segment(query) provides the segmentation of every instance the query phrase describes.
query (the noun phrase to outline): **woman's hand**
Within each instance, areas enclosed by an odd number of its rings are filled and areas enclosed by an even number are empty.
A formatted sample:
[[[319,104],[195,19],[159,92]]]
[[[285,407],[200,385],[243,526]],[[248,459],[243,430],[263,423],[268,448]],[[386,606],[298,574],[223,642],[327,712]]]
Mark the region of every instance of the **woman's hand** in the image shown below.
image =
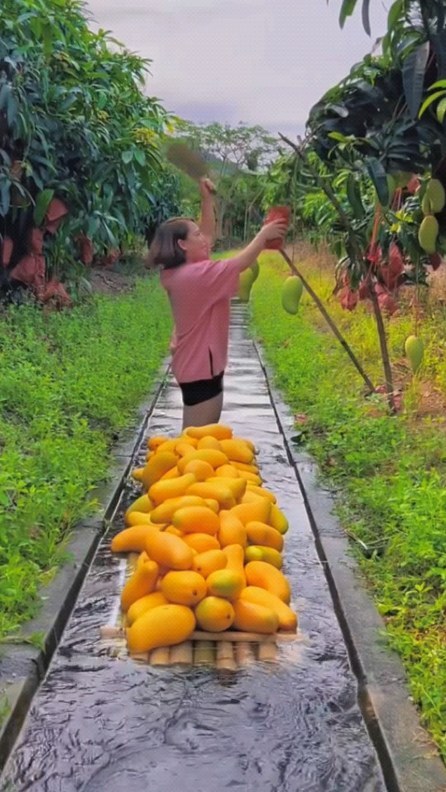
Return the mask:
[[[206,177],[202,177],[199,182],[199,187],[202,198],[207,198],[211,195],[216,193],[216,188],[212,181]]]
[[[288,223],[284,220],[274,220],[264,225],[259,232],[259,236],[262,238],[263,242],[267,242],[271,240],[280,238],[283,239],[288,229]]]

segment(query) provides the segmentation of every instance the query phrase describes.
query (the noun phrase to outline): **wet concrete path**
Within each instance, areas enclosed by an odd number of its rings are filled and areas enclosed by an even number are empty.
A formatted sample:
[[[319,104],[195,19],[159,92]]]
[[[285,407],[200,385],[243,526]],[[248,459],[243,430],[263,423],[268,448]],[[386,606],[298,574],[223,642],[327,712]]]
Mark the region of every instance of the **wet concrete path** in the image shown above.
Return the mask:
[[[150,667],[112,656],[99,638],[99,627],[115,621],[126,562],[109,554],[110,536],[123,527],[122,513],[137,491],[128,483],[110,531],[102,542],[61,642],[34,702],[0,784],[1,792],[31,790],[38,792],[139,792],[155,789],[159,792],[222,792],[233,788],[249,792],[379,792],[386,789],[377,758],[357,702],[357,687],[323,572],[295,473],[287,458],[286,448],[256,350],[245,329],[246,314],[242,306],[233,306],[230,361],[225,382],[225,406],[221,421],[233,426],[235,433],[253,440],[258,448],[258,460],[265,486],[274,492],[291,525],[285,543],[285,571],[293,586],[293,605],[299,613],[301,641],[281,646],[278,664],[257,663],[234,673],[200,668]],[[181,403],[176,386],[170,379],[161,393],[150,422],[148,434],[181,433]],[[146,447],[144,440],[137,455],[143,456]]]

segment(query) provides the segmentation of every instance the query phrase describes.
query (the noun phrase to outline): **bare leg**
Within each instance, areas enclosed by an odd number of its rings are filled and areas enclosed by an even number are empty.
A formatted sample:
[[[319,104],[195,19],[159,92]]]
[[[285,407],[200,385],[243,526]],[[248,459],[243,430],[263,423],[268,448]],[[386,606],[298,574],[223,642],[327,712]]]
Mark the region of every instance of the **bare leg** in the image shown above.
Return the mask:
[[[223,404],[223,391],[216,396],[196,405],[183,405],[183,430],[189,426],[201,426],[219,422]]]

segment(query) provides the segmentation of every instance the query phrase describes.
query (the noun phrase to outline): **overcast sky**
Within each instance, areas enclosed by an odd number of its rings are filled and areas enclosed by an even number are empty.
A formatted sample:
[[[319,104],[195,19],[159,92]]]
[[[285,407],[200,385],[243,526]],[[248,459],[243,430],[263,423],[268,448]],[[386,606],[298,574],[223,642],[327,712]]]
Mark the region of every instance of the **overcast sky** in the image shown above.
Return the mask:
[[[86,0],[92,16],[92,26],[108,29],[131,50],[153,61],[147,87],[148,94],[159,97],[166,108],[191,121],[207,123],[214,121],[235,125],[240,121],[250,124],[260,124],[275,134],[279,131],[294,137],[302,132],[311,106],[373,47],[375,39],[386,31],[386,12],[391,0],[373,0],[371,4],[372,20],[372,38],[367,37],[362,28],[360,8],[347,20],[343,30],[339,28],[338,17],[341,0],[305,0]]]

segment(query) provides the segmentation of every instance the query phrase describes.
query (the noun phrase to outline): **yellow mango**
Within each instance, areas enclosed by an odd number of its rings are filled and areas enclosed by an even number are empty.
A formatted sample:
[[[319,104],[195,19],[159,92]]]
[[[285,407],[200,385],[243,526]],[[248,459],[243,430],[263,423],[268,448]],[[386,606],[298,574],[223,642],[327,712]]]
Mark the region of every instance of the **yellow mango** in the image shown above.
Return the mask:
[[[148,494],[144,494],[137,498],[127,509],[125,513],[125,519],[131,512],[135,511],[139,512],[146,513],[150,512],[153,508],[153,503]]]
[[[216,449],[208,448],[199,449],[197,448],[178,460],[178,467],[181,473],[183,473],[186,466],[190,461],[197,459],[207,462],[214,469],[220,466],[228,463],[228,458],[223,452]]]
[[[220,545],[216,537],[208,534],[200,533],[192,533],[190,534],[185,534],[183,540],[185,543],[199,554],[213,550],[220,550]]]
[[[247,563],[251,561],[263,561],[273,566],[278,569],[282,569],[283,561],[280,552],[271,547],[259,545],[251,545],[245,549],[245,560]]]
[[[113,537],[111,544],[111,552],[118,553],[139,552],[143,552],[146,548],[145,540],[151,531],[160,531],[161,525],[140,524],[129,527],[121,531]]]
[[[152,509],[150,516],[153,523],[166,523],[170,522],[176,510],[184,506],[201,506],[205,505],[204,499],[195,495],[183,495],[183,496],[172,498],[166,500],[158,506]]]
[[[163,474],[159,480],[162,481],[176,478],[180,476],[180,474],[177,466],[175,465],[174,467],[169,470],[164,474]]]
[[[269,521],[271,510],[274,506],[265,498],[259,499],[258,501],[250,503],[242,503],[235,506],[231,509],[232,513],[239,518],[244,525],[251,521],[260,521],[270,524]]]
[[[186,435],[199,439],[210,435],[219,440],[232,438],[233,434],[232,430],[230,427],[217,423],[213,424],[210,424],[198,427],[188,427],[185,431]]]
[[[244,472],[253,473],[259,475],[259,469],[256,464],[252,463],[248,464],[242,463],[232,460],[230,464],[238,470]]]
[[[195,476],[197,481],[204,481],[208,478],[214,475],[214,469],[209,463],[204,460],[198,459],[191,459],[184,467],[184,473],[191,473]]]
[[[243,631],[270,634],[277,632],[279,624],[279,619],[275,611],[268,607],[242,599],[239,599],[233,603],[234,615],[233,628]]]
[[[222,548],[229,545],[238,544],[243,547],[247,545],[247,533],[244,525],[238,517],[232,513],[232,510],[222,510],[219,515],[220,521],[220,527],[218,533],[218,539]]]
[[[277,498],[272,492],[265,488],[254,484],[248,481],[247,486],[247,490],[262,497],[265,497],[273,503],[277,503]]]
[[[231,478],[240,478],[239,472],[234,466],[230,464],[226,464],[219,467],[210,475],[215,475],[216,477]]]
[[[175,511],[172,518],[172,524],[184,533],[208,533],[215,536],[220,527],[220,520],[217,514],[206,506],[186,506]]]
[[[251,561],[245,565],[245,573],[248,586],[257,586],[265,589],[275,595],[288,604],[290,600],[291,594],[290,584],[283,573],[270,564],[263,561]]]
[[[190,442],[184,439],[177,441],[175,448],[175,452],[177,456],[181,457],[185,456],[195,450],[195,446]]]
[[[154,532],[146,539],[146,550],[152,560],[163,566],[176,570],[186,570],[191,568],[194,554],[192,548],[187,545],[181,538],[164,532]]]
[[[205,498],[204,500],[204,504],[213,511],[217,514],[219,513],[220,509],[220,505],[216,499],[210,498]]]
[[[288,521],[284,513],[278,508],[276,504],[271,504],[271,509],[268,518],[262,521],[267,523],[277,530],[283,535],[288,531],[289,525]]]
[[[187,494],[199,496],[205,498],[211,498],[217,500],[220,505],[220,508],[227,509],[234,507],[236,502],[231,490],[225,485],[218,483],[210,483],[206,482],[197,482],[190,485],[187,490]]]
[[[121,594],[121,606],[124,613],[137,600],[146,595],[151,593],[154,589],[159,572],[158,564],[153,560],[148,559],[142,563],[138,564],[134,572],[124,585]]]
[[[155,452],[157,454],[165,452],[175,452],[175,449],[178,442],[178,438],[170,438],[158,446]]]
[[[221,632],[231,627],[235,615],[233,606],[228,600],[213,596],[207,596],[195,607],[195,614],[198,625],[202,630],[213,632]]]
[[[281,553],[284,543],[282,535],[273,527],[265,523],[258,521],[251,521],[246,524],[246,531],[249,542],[254,545],[260,545],[273,548]]]
[[[169,602],[183,605],[194,606],[206,596],[207,591],[206,582],[203,576],[196,571],[191,570],[189,571],[172,571],[167,573],[163,578],[161,582],[161,591]]]
[[[131,475],[134,480],[140,482],[142,482],[142,478],[144,470],[143,466],[138,468],[134,468],[131,472]]]
[[[167,604],[167,600],[161,591],[155,591],[142,597],[134,602],[129,608],[126,615],[127,623],[129,626],[147,611],[164,604]]]
[[[147,490],[165,474],[177,465],[177,456],[172,452],[168,451],[164,452],[159,451],[152,456],[151,456],[144,468],[142,476],[142,483],[146,490]]]
[[[243,440],[228,439],[224,439],[220,441],[222,452],[231,460],[248,464],[252,462],[254,458],[254,453]]]
[[[156,451],[162,444],[169,440],[169,436],[162,435],[160,436],[153,436],[147,439],[147,444],[148,448],[152,451]]]
[[[216,571],[210,574],[207,579],[207,586],[208,594],[213,596],[222,597],[230,600],[234,600],[238,598],[245,585],[245,581],[243,576],[237,572],[231,569],[224,568]]]
[[[197,445],[197,449],[202,449],[206,448],[215,449],[221,451],[221,447],[220,442],[216,438],[211,435],[206,436],[202,437],[198,440]]]
[[[146,612],[135,621],[127,630],[127,639],[129,654],[148,652],[155,648],[178,644],[189,639],[195,629],[196,621],[193,611],[187,606],[168,603],[154,608]]]
[[[142,524],[152,525],[156,524],[152,520],[152,512],[143,513],[141,512],[133,511],[126,515],[125,519],[125,523],[127,526],[144,525]]]
[[[263,499],[263,496],[257,494],[249,490],[246,490],[241,500],[241,503],[253,503],[258,502],[258,501]]]
[[[245,559],[244,558],[244,548],[238,544],[226,545],[222,550],[227,559],[226,569],[231,569],[242,577],[245,585],[246,585],[246,580],[244,568]]]
[[[154,504],[158,505],[166,500],[184,495],[192,484],[196,482],[195,476],[193,474],[189,473],[180,476],[175,479],[155,482],[149,489],[149,497]]]
[[[227,558],[223,551],[219,549],[212,549],[198,554],[193,558],[192,567],[194,570],[206,578],[213,572],[226,567],[227,565]]]
[[[292,609],[279,598],[270,592],[262,588],[254,586],[248,586],[240,593],[240,599],[248,601],[269,608],[275,612],[279,620],[279,629],[290,631],[296,631],[297,625],[297,616]]]
[[[173,525],[170,525],[165,528],[164,532],[178,537],[183,538],[183,532],[177,528]]]
[[[262,480],[260,476],[257,474],[247,471],[239,471],[241,477],[245,478],[245,480],[249,483],[259,486],[262,484]]]
[[[220,486],[224,486],[228,488],[232,493],[236,501],[238,501],[242,498],[244,494],[246,489],[247,483],[243,478],[239,477],[236,478],[232,477],[223,477],[215,476],[207,479],[207,483],[211,484],[214,483]]]

